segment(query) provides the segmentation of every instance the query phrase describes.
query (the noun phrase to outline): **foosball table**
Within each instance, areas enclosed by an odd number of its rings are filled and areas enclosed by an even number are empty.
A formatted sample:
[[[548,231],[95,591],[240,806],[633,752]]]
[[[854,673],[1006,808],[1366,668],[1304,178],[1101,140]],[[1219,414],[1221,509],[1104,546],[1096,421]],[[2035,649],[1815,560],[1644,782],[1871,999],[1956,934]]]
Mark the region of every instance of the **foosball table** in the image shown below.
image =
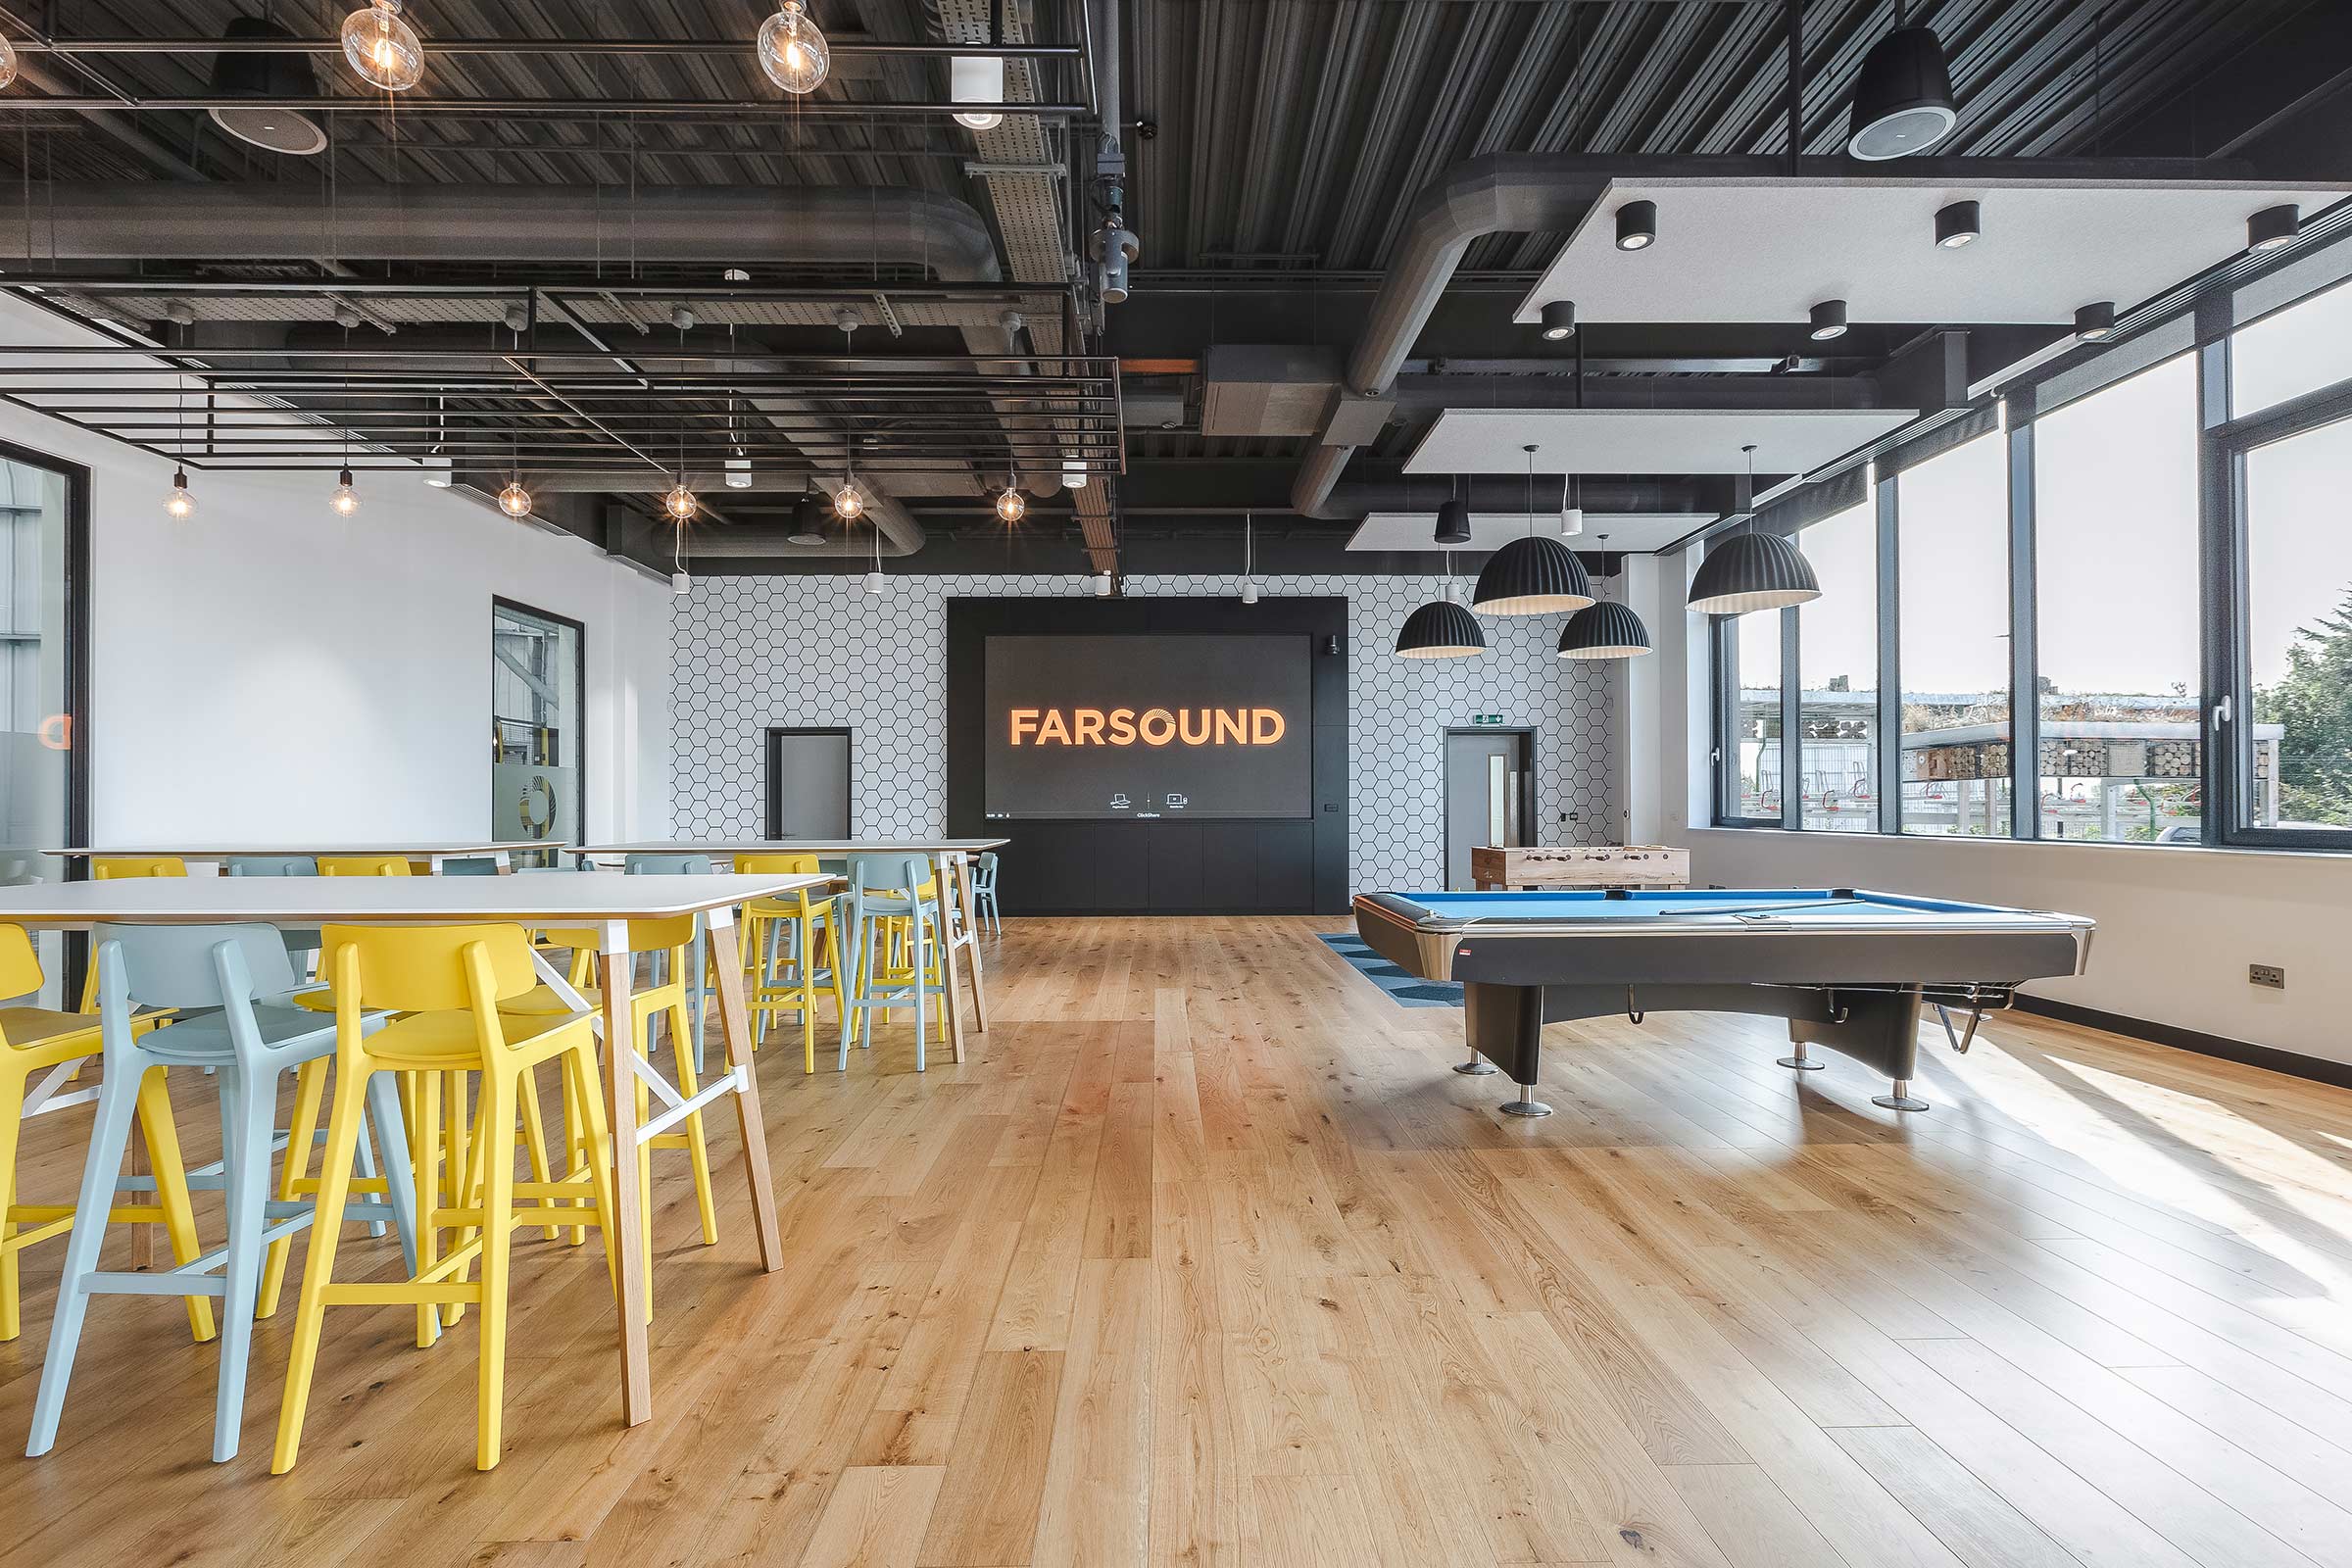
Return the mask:
[[[1680,889],[1689,886],[1690,851],[1674,847],[1646,845],[1611,846],[1480,846],[1471,851],[1472,877],[1477,891],[1545,890]]]

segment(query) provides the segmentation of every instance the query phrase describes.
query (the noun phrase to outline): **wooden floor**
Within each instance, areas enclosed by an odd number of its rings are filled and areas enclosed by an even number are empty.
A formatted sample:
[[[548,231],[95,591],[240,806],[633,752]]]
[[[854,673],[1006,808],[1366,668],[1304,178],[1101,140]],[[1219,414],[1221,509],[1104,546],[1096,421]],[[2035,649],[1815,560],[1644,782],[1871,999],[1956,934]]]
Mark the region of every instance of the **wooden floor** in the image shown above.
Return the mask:
[[[472,1471],[472,1320],[422,1353],[401,1309],[331,1314],[300,1467],[281,1480],[266,1473],[291,1311],[261,1325],[242,1456],[206,1463],[214,1361],[172,1301],[99,1299],[56,1453],[0,1459],[0,1559],[13,1564],[1845,1564],[2352,1565],[2352,1095],[2039,1020],[1996,1019],[1965,1060],[1935,1045],[1922,1116],[1873,1108],[1881,1084],[1844,1059],[1800,1079],[1771,1065],[1781,1042],[1769,1022],[1696,1014],[1553,1028],[1544,1089],[1559,1114],[1529,1124],[1494,1115],[1506,1084],[1454,1076],[1460,1013],[1398,1007],[1330,955],[1306,920],[1013,922],[994,951],[996,1027],[959,1069],[941,1051],[918,1078],[904,1040],[806,1080],[793,1051],[761,1055],[789,1268],[759,1275],[740,1188],[722,1171],[722,1246],[694,1245],[690,1192],[672,1162],[658,1187],[654,1421],[621,1431],[612,1316],[600,1258],[532,1238],[518,1264],[504,1464]],[[28,1424],[59,1248],[29,1254],[24,1337],[0,1348],[0,1435],[13,1449]],[[27,1188],[71,1195],[84,1121],[61,1115],[29,1137]],[[181,1087],[190,1156],[210,1155],[202,1079]]]

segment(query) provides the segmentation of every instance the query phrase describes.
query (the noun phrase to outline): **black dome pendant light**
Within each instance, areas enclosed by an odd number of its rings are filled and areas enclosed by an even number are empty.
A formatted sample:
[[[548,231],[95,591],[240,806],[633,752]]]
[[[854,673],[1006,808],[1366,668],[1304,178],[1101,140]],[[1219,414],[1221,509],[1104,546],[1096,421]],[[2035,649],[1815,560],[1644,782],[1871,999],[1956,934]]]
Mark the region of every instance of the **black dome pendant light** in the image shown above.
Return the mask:
[[[1504,545],[1486,563],[1473,589],[1472,608],[1480,612],[1506,615],[1541,614],[1581,610],[1594,601],[1589,576],[1573,551],[1559,539],[1534,534],[1533,474],[1535,444],[1524,446],[1528,464],[1527,508],[1529,534]]]
[[[210,80],[211,97],[221,99],[288,100],[318,98],[318,88],[312,60],[300,52],[236,50],[231,48],[216,54]],[[280,154],[309,157],[324,150],[327,138],[316,122],[292,110],[224,103],[209,108],[209,116],[223,132],[250,145]],[[223,32],[223,44],[292,41],[293,35],[265,13],[263,17],[233,17]]]
[[[1483,631],[1474,615],[1451,599],[1452,583],[1449,575],[1444,588],[1445,597],[1421,606],[1410,614],[1399,631],[1395,651],[1400,658],[1437,659],[1474,656],[1484,652],[1487,646]]]
[[[1755,530],[1753,507],[1753,444],[1744,447],[1748,469],[1738,498],[1747,513],[1746,531],[1727,537],[1704,558],[1691,580],[1687,601],[1688,608],[1703,613],[1736,615],[1757,611],[1782,609],[1819,599],[1821,592],[1813,570],[1787,537]]]
[[[1556,648],[1560,659],[1606,660],[1638,657],[1651,652],[1650,638],[1639,615],[1628,605],[1603,599],[1576,612],[1564,627]],[[1605,546],[1606,534],[1599,536],[1599,543]]]
[[[1851,103],[1847,148],[1852,157],[1867,161],[1883,161],[1925,153],[1941,142],[1956,126],[1956,108],[1946,58],[1940,41],[1931,28],[1906,24],[1902,0],[1896,0],[1895,26],[1870,50],[1859,73]]]

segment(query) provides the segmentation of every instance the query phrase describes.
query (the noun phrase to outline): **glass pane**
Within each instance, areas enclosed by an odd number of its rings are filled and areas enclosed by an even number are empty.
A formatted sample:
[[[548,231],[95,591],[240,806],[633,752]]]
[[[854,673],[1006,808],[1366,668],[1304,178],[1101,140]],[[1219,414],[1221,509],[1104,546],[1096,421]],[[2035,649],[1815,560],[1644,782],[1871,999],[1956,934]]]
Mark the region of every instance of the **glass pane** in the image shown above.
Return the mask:
[[[2276,312],[2237,331],[2232,338],[2231,397],[2232,416],[2248,415],[2352,376],[2352,285],[2341,284]]]
[[[2007,836],[2011,830],[2009,792],[2010,706],[2005,437],[1993,431],[1900,474],[1898,489],[1899,662],[1902,710],[1901,824],[1904,833]]]
[[[1802,530],[1796,540],[1822,587],[1822,597],[1799,608],[1801,824],[1806,829],[1866,832],[1878,829],[1877,758],[1878,649],[1876,503],[1869,501]]]
[[[2352,835],[2352,528],[2345,527],[2343,475],[2352,471],[2352,420],[2253,449],[2246,458],[2248,657],[2254,691],[2253,786],[2248,792],[2247,825],[2346,831]]]
[[[507,604],[493,605],[492,688],[493,760],[491,836],[498,840],[579,841],[583,813],[581,761],[582,664],[579,628],[571,623]]]
[[[0,773],[0,886],[61,881],[65,867],[38,850],[66,846],[70,770],[76,719],[69,712],[68,557],[67,478],[35,465],[0,461],[0,739],[6,746]],[[45,982],[35,1004],[62,1006],[64,941],[54,932],[34,936]]]
[[[1777,819],[1781,811],[1781,612],[1760,612],[1737,617],[1732,628],[1735,678],[1738,694],[1733,716],[1734,741],[1737,747],[1737,799],[1729,804],[1729,814],[1736,817]]]
[[[2195,357],[2185,354],[2041,418],[2035,432],[2040,830],[2045,839],[2193,843],[2201,840],[2200,746],[2202,711],[2199,625]]]

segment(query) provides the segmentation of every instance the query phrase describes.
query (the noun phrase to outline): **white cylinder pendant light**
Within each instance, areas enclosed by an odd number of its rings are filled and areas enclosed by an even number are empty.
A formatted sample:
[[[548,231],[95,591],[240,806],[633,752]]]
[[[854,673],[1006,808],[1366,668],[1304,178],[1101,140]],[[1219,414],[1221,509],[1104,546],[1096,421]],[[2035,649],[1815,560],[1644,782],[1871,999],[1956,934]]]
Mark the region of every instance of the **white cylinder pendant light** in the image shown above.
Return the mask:
[[[956,56],[951,60],[951,99],[957,104],[997,104],[1005,101],[1005,63],[1003,57]],[[959,123],[975,131],[992,129],[1002,122],[1003,114],[991,111],[957,112],[953,118]]]

